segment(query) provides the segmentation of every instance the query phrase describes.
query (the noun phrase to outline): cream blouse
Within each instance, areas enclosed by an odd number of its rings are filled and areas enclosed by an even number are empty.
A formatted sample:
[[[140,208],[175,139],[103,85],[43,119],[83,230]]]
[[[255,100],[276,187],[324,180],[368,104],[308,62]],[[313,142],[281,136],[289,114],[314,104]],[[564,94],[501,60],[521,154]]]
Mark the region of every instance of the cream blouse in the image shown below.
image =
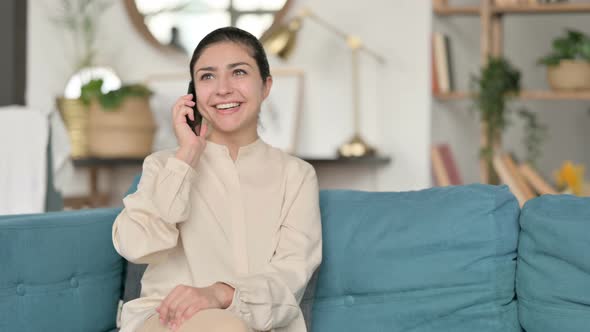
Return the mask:
[[[237,159],[233,161],[226,147],[209,141],[198,164],[194,169],[184,162],[175,158],[173,150],[156,152],[145,159],[137,192],[124,198],[125,207],[115,221],[112,234],[113,242],[117,252],[131,262],[149,265],[142,279],[141,297],[123,305],[121,332],[135,331],[150,316],[155,313],[155,309],[174,287],[180,284],[204,287],[220,281],[235,287],[234,297],[229,310],[239,316],[255,331],[307,331],[299,305],[309,278],[321,262],[321,229],[317,178],[314,169],[307,163],[270,146],[259,139],[249,145],[240,148]]]

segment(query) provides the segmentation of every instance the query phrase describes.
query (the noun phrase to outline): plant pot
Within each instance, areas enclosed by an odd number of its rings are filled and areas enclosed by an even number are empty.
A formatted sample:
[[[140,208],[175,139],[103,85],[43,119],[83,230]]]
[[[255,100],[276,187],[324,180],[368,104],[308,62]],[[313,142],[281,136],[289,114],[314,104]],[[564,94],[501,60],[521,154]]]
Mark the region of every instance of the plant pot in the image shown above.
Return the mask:
[[[106,158],[144,158],[152,152],[152,147],[156,126],[152,113],[149,106],[149,97],[127,97],[118,108],[111,110],[105,110],[97,102],[93,102],[90,107],[89,138],[89,151],[91,156]]]
[[[585,61],[567,60],[563,60],[556,66],[547,66],[547,75],[550,86],[554,90],[564,90],[568,91],[585,90],[590,90],[590,63]]]
[[[61,116],[67,129],[68,135],[70,139],[71,147],[71,158],[80,158],[88,156],[89,153],[88,136],[89,112],[87,107],[78,99],[69,99],[61,97],[57,97],[56,103]]]

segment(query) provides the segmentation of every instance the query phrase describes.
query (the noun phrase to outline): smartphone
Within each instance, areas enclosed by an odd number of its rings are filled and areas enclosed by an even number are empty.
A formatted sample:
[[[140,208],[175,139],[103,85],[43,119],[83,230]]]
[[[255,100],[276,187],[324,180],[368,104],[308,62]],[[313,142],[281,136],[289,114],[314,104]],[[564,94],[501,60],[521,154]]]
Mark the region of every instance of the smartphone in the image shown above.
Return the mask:
[[[202,122],[202,117],[197,108],[196,103],[196,94],[193,82],[192,80],[189,82],[187,94],[191,94],[193,95],[193,99],[192,99],[195,103],[195,104],[192,108],[194,112],[194,121],[190,119],[188,115],[186,117],[187,122],[189,126],[198,137],[200,130],[200,129]]]

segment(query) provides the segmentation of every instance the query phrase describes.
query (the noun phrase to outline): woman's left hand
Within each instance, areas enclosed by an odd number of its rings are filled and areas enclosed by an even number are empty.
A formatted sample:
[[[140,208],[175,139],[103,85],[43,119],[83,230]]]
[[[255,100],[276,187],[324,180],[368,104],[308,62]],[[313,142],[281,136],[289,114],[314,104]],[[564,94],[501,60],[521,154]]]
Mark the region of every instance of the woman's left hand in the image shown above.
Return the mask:
[[[166,325],[174,331],[178,329],[181,325],[195,314],[201,310],[218,308],[219,309],[226,309],[232,303],[234,290],[231,286],[223,283],[216,283],[208,287],[200,288],[183,285],[176,286],[167,296],[156,310],[159,314],[161,324]]]

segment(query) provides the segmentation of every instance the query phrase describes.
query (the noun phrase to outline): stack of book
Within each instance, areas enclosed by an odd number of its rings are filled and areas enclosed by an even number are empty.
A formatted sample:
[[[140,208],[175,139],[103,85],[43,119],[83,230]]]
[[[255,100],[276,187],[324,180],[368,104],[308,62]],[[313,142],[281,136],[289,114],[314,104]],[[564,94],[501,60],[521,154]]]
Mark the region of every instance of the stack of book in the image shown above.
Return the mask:
[[[558,191],[550,184],[528,163],[517,163],[511,155],[506,153],[495,154],[493,161],[493,166],[501,181],[508,186],[519,202],[521,207],[525,202],[539,195],[548,194],[558,194]]]
[[[545,180],[533,166],[526,162],[518,163],[510,154],[504,153],[498,153],[493,159],[493,167],[499,178],[502,183],[507,185],[515,196],[521,207],[527,201],[539,195],[561,193],[555,187]],[[431,155],[433,182],[437,186],[463,185],[460,173],[449,145],[447,144],[437,144],[431,147]]]

